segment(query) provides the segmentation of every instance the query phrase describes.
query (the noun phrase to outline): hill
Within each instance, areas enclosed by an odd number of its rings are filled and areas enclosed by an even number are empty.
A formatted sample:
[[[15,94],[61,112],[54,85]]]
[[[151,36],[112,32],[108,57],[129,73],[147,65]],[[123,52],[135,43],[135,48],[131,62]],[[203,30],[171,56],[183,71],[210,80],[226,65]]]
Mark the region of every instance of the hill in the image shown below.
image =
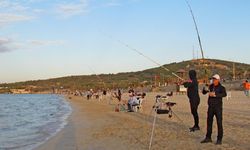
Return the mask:
[[[127,72],[115,74],[86,75],[74,76],[63,77],[51,79],[43,80],[29,81],[23,82],[0,84],[0,92],[10,92],[10,89],[24,89],[33,92],[51,91],[53,89],[86,90],[91,88],[95,89],[108,88],[122,88],[144,86],[156,86],[170,84],[176,82],[177,78],[171,75],[171,73],[159,67],[154,68],[136,72]],[[228,80],[237,79],[241,79],[250,77],[250,65],[248,64],[234,62],[222,60],[208,59],[204,61],[199,59],[195,60],[184,61],[176,63],[176,62],[169,64],[163,66],[179,75],[184,78],[187,78],[187,74],[188,70],[192,69],[196,69],[198,73],[198,77],[201,81],[208,78],[210,76],[215,73],[219,73],[223,79]]]

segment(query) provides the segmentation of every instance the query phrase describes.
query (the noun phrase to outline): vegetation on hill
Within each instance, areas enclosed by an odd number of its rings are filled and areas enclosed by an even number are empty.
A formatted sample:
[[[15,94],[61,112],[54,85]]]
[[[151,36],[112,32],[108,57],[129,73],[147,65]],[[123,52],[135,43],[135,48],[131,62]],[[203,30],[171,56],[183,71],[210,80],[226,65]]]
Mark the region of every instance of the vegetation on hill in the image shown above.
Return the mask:
[[[177,78],[171,75],[171,73],[165,70],[160,67],[149,69],[143,71],[133,72],[129,72],[114,74],[87,75],[73,76],[63,77],[45,80],[41,80],[21,82],[7,84],[0,84],[0,92],[7,92],[11,89],[27,89],[33,92],[45,91],[49,91],[52,89],[57,89],[84,90],[90,89],[117,88],[122,88],[143,86],[152,85],[158,86],[159,83],[164,84],[177,82]],[[168,64],[163,66],[176,73],[178,72],[182,72],[178,74],[184,78],[187,78],[187,74],[188,70],[192,69],[196,69],[198,73],[198,78],[201,80],[206,79],[215,73],[220,74],[224,79],[229,80],[236,78],[241,79],[250,77],[250,65],[248,64],[239,63],[221,60],[207,59],[205,61],[201,60],[192,60],[175,63]],[[233,67],[233,66],[235,66],[235,72]]]

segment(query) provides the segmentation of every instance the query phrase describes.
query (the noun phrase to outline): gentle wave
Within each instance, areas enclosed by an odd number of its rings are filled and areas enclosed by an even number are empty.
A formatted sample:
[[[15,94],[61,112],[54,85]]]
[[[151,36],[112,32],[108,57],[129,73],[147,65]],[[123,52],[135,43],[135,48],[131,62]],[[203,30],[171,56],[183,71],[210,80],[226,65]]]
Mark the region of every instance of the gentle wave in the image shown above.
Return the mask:
[[[63,128],[67,123],[67,119],[71,113],[71,108],[68,102],[64,98],[63,96],[55,95],[28,95],[0,95],[0,150],[28,150],[33,149],[46,141],[53,136]]]

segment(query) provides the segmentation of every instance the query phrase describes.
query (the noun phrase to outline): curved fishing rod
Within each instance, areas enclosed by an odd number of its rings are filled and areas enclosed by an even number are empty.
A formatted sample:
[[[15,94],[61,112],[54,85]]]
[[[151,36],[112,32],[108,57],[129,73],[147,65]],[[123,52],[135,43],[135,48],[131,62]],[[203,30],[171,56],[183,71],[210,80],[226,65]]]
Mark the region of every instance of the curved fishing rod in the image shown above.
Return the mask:
[[[205,58],[204,57],[204,53],[201,40],[200,35],[198,28],[198,27],[194,14],[191,6],[189,2],[187,1],[189,0],[185,0],[186,3],[189,9],[194,23],[197,35],[198,41],[199,41],[199,45],[202,56],[203,62]]]
[[[126,43],[118,39],[113,38],[112,36],[105,33],[101,31],[99,32],[101,33],[112,40],[116,41],[120,44],[133,51],[142,56],[153,63],[165,70],[169,72],[171,72],[172,75],[183,81],[184,81],[184,79],[180,77],[180,76],[173,72],[169,69],[159,63],[146,55],[145,56],[142,52]]]

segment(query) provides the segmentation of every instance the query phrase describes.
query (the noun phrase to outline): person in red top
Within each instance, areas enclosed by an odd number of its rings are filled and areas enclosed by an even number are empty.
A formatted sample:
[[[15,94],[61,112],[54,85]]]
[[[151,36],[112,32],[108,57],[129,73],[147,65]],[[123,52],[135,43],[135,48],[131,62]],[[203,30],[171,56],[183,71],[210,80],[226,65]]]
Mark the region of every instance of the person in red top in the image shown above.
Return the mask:
[[[244,90],[244,92],[247,97],[249,97],[250,85],[250,84],[247,79],[243,84]]]
[[[246,95],[249,96],[250,87],[250,83],[248,81],[246,85],[246,90],[248,94]]]

